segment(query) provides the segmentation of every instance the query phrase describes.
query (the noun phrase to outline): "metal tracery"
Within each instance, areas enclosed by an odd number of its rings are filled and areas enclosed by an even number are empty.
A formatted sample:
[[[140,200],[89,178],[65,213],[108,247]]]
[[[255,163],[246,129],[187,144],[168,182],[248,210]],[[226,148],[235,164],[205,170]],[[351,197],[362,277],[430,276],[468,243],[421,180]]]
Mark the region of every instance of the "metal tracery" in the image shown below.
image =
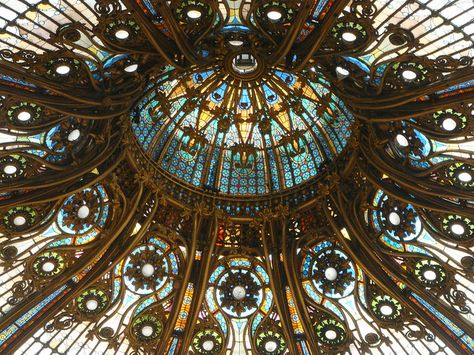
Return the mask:
[[[335,353],[458,354],[474,352],[473,300],[474,256],[474,136],[473,3],[469,0],[271,0],[121,0],[3,0],[0,9],[0,352],[10,354],[331,354]]]

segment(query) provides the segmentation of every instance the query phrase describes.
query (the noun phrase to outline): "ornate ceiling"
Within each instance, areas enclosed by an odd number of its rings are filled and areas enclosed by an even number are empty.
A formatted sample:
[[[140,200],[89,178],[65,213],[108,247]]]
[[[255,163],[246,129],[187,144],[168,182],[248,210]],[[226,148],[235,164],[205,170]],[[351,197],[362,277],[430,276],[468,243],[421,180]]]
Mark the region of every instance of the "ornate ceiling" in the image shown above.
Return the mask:
[[[2,0],[0,6],[0,352],[7,354],[467,354],[474,353],[473,301],[474,297],[474,68],[474,3],[470,0],[304,0],[298,1],[202,0],[172,1],[150,0]]]
[[[148,155],[161,169],[190,184],[209,191],[242,195],[264,194],[290,188],[314,177],[343,150],[350,135],[352,116],[342,101],[331,93],[329,84],[321,74],[310,71],[297,76],[277,69],[263,68],[261,74],[253,79],[234,77],[234,68],[226,69],[223,64],[205,70],[179,75],[176,70],[168,70],[159,78],[150,79],[157,84],[151,86],[145,98],[137,106],[131,118],[138,141]],[[226,57],[232,66],[233,56]]]

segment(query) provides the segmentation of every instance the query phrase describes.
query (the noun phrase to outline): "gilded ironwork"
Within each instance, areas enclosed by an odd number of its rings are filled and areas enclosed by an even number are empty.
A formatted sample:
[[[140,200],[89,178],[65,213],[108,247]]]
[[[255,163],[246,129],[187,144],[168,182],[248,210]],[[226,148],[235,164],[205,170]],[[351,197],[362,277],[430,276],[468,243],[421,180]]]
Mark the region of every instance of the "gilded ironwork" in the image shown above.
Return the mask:
[[[367,354],[473,354],[474,260],[474,45],[472,23],[474,4],[467,0],[293,0],[289,1],[265,0],[107,0],[47,1],[3,0],[0,5],[0,352],[7,354]]]

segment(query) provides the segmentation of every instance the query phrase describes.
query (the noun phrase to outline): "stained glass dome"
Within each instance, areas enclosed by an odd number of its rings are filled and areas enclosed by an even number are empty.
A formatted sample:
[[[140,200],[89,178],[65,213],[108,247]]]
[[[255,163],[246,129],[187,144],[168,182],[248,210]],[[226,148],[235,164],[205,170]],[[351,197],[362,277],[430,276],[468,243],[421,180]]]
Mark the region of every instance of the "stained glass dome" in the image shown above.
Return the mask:
[[[331,90],[331,85],[319,70],[313,69],[293,75],[281,68],[265,68],[250,80],[233,69],[227,70],[222,65],[203,69],[195,68],[183,73],[168,67],[161,76],[153,78],[144,98],[137,105],[131,116],[134,131],[140,144],[158,168],[194,186],[211,191],[230,194],[263,194],[286,189],[302,183],[316,176],[343,151],[351,132],[352,115],[345,105]],[[245,61],[241,55],[236,54],[231,60]]]
[[[474,23],[474,0],[0,0],[0,355],[316,355],[323,354],[474,355]]]

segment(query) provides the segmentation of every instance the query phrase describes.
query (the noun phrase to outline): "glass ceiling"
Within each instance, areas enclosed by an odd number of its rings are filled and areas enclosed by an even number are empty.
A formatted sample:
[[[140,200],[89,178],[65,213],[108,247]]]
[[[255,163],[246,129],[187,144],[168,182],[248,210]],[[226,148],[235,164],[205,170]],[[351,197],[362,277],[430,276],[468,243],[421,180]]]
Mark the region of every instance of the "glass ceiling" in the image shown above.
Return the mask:
[[[263,194],[293,187],[315,176],[323,169],[323,165],[335,159],[345,146],[350,135],[352,115],[341,100],[330,91],[330,83],[315,69],[294,75],[279,69],[270,69],[257,80],[245,81],[234,78],[220,67],[216,67],[203,70],[197,69],[181,74],[170,67],[159,77],[153,79],[145,98],[138,104],[131,117],[135,134],[150,158],[161,168],[182,180],[195,186],[213,191],[234,194]]]
[[[19,355],[161,354],[248,355],[381,354],[474,354],[474,2],[470,0],[214,0],[1,0],[0,5],[0,353]]]

